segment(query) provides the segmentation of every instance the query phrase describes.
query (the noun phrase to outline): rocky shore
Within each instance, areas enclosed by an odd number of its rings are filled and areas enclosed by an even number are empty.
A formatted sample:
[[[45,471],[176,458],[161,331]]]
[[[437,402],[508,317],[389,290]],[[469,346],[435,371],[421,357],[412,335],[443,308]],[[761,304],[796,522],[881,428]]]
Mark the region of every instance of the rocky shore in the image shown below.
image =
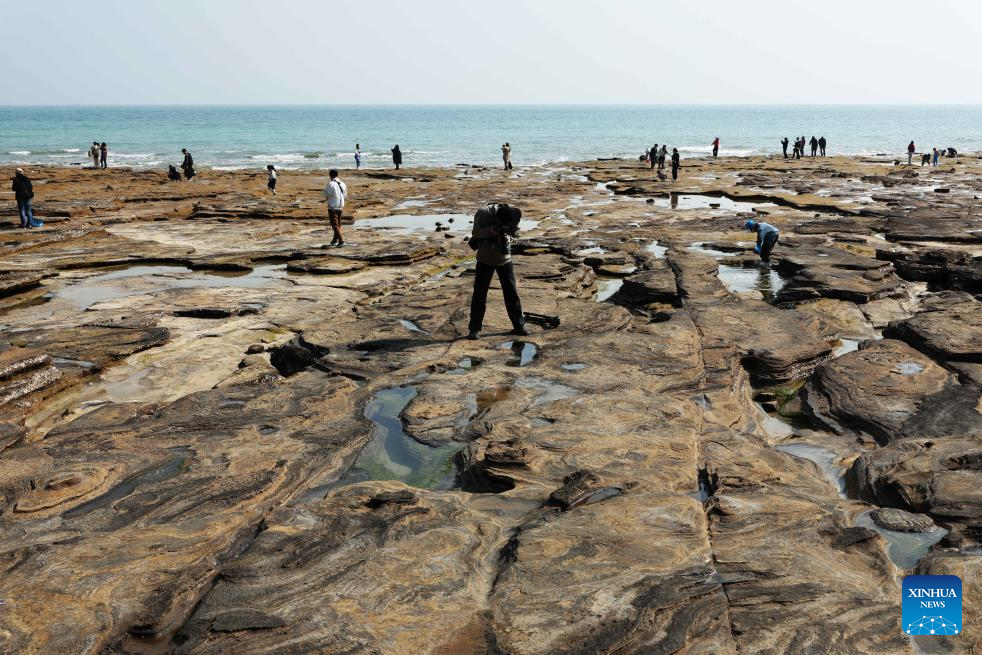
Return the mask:
[[[326,175],[283,172],[274,198],[256,173],[205,171],[192,183],[172,183],[153,171],[31,169],[44,230],[18,230],[12,193],[0,197],[0,653],[403,653],[513,655],[619,653],[969,653],[982,651],[979,610],[982,593],[982,157],[960,156],[932,169],[845,158],[692,160],[675,186],[626,159],[503,171],[479,167],[343,172],[350,191],[345,248],[334,249],[321,193]],[[475,209],[492,199],[521,206],[526,218],[514,259],[525,310],[561,320],[516,341],[494,284],[484,339],[465,341],[473,256],[464,240]],[[953,637],[906,637],[900,629],[900,580],[913,573],[960,575],[965,589],[963,634]],[[759,267],[744,220],[756,216],[782,230],[771,268]]]

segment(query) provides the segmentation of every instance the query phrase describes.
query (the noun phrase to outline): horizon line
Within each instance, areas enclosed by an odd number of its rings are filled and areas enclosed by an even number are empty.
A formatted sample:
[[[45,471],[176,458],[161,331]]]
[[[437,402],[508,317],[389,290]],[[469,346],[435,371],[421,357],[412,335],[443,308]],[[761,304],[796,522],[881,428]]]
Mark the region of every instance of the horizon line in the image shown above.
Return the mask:
[[[353,107],[458,107],[490,107],[513,108],[540,107],[620,107],[645,108],[666,107],[772,107],[792,108],[857,107],[921,107],[925,108],[960,107],[982,107],[982,103],[970,102],[935,103],[735,103],[709,103],[687,102],[659,103],[461,103],[253,103],[227,102],[205,103],[171,103],[140,102],[136,103],[36,103],[22,104],[0,103],[0,108],[35,108],[58,107],[74,108],[139,107]]]

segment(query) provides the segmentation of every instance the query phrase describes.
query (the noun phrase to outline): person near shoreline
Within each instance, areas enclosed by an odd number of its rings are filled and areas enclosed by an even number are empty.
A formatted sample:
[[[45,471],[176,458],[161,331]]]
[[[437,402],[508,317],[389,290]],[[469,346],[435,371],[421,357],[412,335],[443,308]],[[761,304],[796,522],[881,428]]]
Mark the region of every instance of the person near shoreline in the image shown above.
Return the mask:
[[[18,207],[18,211],[20,219],[21,228],[30,229],[34,227],[35,220],[33,214],[32,202],[34,195],[32,183],[21,168],[17,168],[12,179],[12,187]]]
[[[168,169],[168,179],[171,181],[181,181],[181,175],[175,166],[171,164]]]
[[[925,165],[929,165],[931,161],[931,154],[927,152],[923,152],[922,154],[921,160],[921,164],[922,168]]]
[[[102,169],[107,169],[108,151],[108,147],[106,142],[102,142],[100,145],[100,160]]]
[[[826,148],[827,142],[824,136],[821,136],[818,141],[820,152],[821,157],[826,157]]]
[[[658,170],[664,170],[665,166],[665,162],[667,155],[667,145],[663,144],[658,154]]]
[[[181,167],[187,180],[191,180],[196,174],[194,168],[193,158],[190,152],[186,148],[182,148],[182,153],[184,157]]]
[[[339,179],[337,170],[333,169],[329,171],[329,181],[324,190],[328,206],[328,215],[331,227],[333,231],[333,238],[330,244],[340,248],[345,244],[341,231],[341,220],[347,194],[347,188],[345,183]]]
[[[476,212],[469,243],[476,252],[477,259],[467,338],[474,341],[479,338],[486,310],[487,295],[492,278],[496,273],[504,298],[507,312],[513,327],[511,334],[522,336],[528,335],[521,303],[517,288],[511,254],[511,235],[521,219],[521,209],[503,204],[490,204]]]
[[[939,162],[940,153],[938,149],[937,147],[933,148],[933,166],[937,166]]]
[[[673,182],[677,181],[679,168],[680,168],[680,156],[677,148],[673,148],[671,159],[671,163],[672,177]]]
[[[654,169],[657,165],[658,153],[658,144],[656,143],[648,153],[649,165],[650,169]]]
[[[267,166],[268,179],[267,182],[267,187],[274,196],[276,195],[277,172],[274,165],[271,164]]]
[[[92,159],[94,168],[100,168],[100,147],[98,142],[94,141],[90,147],[88,152],[88,156]]]
[[[507,142],[501,146],[504,168],[505,170],[509,170],[513,169],[511,158],[511,148],[510,143]]]
[[[781,142],[783,153],[784,159],[788,159],[788,151],[789,139],[786,137],[784,137]]]
[[[720,141],[719,137],[716,137],[712,143],[712,154],[713,158],[717,158],[719,149]]]
[[[402,155],[400,148],[398,144],[397,144],[391,149],[393,162],[396,170],[399,170],[403,160]]]
[[[792,156],[791,154],[791,159],[800,159],[800,144],[797,138],[794,142]]]
[[[913,156],[916,150],[915,144],[913,140],[909,144],[907,148],[908,158],[908,165],[912,165]]]
[[[356,170],[359,170],[361,165],[362,159],[362,155],[360,149],[360,144],[356,144],[354,156],[355,161],[356,165]]]
[[[751,219],[746,222],[744,228],[757,234],[756,244],[753,251],[758,254],[762,262],[769,263],[771,254],[778,241],[779,235],[778,229],[768,223],[760,222]]]
[[[817,154],[819,143],[816,137],[813,135],[809,143],[811,150],[811,157],[815,157]]]

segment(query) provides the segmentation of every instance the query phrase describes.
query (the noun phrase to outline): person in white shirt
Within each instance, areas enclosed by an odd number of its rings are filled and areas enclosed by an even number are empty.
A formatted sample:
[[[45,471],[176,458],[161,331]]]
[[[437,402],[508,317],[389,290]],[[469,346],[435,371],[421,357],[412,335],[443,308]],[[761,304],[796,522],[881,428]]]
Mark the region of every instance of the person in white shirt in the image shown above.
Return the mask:
[[[277,175],[276,168],[271,164],[267,166],[268,176],[268,180],[267,185],[268,189],[272,192],[272,195],[276,195],[276,189]]]
[[[344,242],[341,232],[341,223],[342,211],[344,207],[347,194],[347,188],[344,182],[339,179],[337,170],[333,169],[329,173],[330,180],[324,190],[328,206],[328,215],[334,235],[331,245],[338,247],[344,246]]]

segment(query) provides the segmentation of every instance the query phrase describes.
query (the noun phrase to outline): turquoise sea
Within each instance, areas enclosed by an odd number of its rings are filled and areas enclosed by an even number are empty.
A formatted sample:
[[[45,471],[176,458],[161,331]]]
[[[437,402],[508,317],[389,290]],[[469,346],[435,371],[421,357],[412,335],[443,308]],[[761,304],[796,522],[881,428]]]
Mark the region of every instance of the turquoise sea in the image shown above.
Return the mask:
[[[84,153],[93,140],[109,143],[111,165],[161,168],[181,160],[180,149],[187,146],[199,167],[263,169],[269,162],[282,169],[314,169],[352,166],[355,143],[360,143],[366,167],[391,166],[390,147],[400,144],[406,166],[452,166],[458,164],[499,164],[501,143],[510,141],[516,166],[603,157],[636,157],[655,142],[679,148],[683,157],[708,155],[713,137],[721,137],[721,155],[740,156],[780,153],[780,138],[826,136],[830,154],[901,154],[913,138],[919,150],[952,146],[961,151],[982,151],[982,106],[711,106],[106,106],[0,107],[0,164],[54,165],[87,165]]]

